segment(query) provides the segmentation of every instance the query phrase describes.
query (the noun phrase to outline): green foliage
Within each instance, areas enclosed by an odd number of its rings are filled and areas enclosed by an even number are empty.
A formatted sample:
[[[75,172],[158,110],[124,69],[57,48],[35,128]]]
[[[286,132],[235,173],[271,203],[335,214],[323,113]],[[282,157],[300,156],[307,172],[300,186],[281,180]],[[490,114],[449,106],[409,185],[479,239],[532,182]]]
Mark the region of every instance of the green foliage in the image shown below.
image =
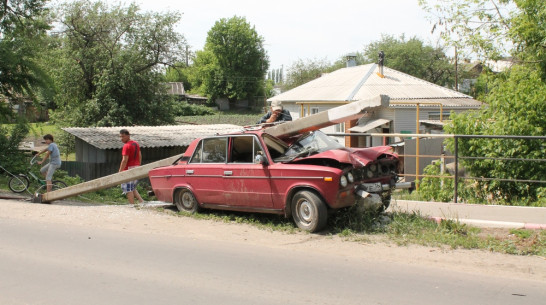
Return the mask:
[[[450,175],[446,173],[441,173],[440,162],[437,161],[425,167],[424,172],[424,176],[444,176],[447,178],[431,177],[425,177],[420,181],[418,190],[416,190],[423,199],[429,201],[433,200],[443,202],[449,202],[453,200],[454,190],[454,178]]]
[[[316,60],[310,60],[304,61],[300,59],[295,62],[287,69],[287,73],[286,80],[283,85],[283,90],[288,90],[299,86],[303,84],[313,80],[319,77],[326,72],[331,71],[331,66],[329,62],[325,59]]]
[[[356,205],[351,207],[339,210],[328,218],[328,227],[332,233],[336,233],[345,236],[358,233],[366,233],[383,232],[385,229],[385,217],[374,211],[361,209]]]
[[[22,98],[35,100],[37,91],[43,88],[47,88],[50,84],[49,79],[37,63],[37,57],[43,46],[42,42],[46,36],[46,32],[49,28],[47,17],[46,0],[8,0],[0,2],[0,123],[9,121],[11,116],[9,104],[2,102],[5,97],[10,103]]]
[[[173,108],[174,114],[176,116],[197,116],[212,115],[216,113],[214,110],[207,106],[190,104],[184,101],[180,102],[176,102]]]
[[[529,65],[536,66],[536,70],[542,72],[542,79],[546,81],[546,2],[538,0],[514,0],[518,8],[518,12],[510,21],[509,35],[512,39],[515,45],[515,55]]]
[[[389,35],[382,35],[381,40],[373,42],[366,46],[363,55],[365,63],[377,63],[378,59],[378,53],[382,50],[385,54],[385,66],[430,82],[443,86],[454,85],[455,69],[449,58],[445,54],[443,48],[435,47],[427,45],[422,41],[415,37],[406,40],[403,35],[399,38]]]
[[[165,72],[165,80],[168,82],[182,82],[184,86],[184,91],[188,92],[192,91],[192,84],[190,81],[190,74],[192,73],[192,69],[188,67],[180,65],[175,65],[177,66],[172,66],[167,68]]]
[[[502,58],[505,54],[510,53],[519,62],[540,73],[543,80],[546,79],[546,26],[544,22],[546,18],[546,2],[534,0],[461,0],[456,1],[448,0],[439,0],[435,1],[419,0],[420,5],[431,14],[434,23],[433,32],[438,29],[442,37],[450,46],[456,46],[461,52],[477,54],[479,58],[495,60]]]
[[[490,135],[516,135],[543,136],[546,131],[546,121],[543,116],[546,111],[546,104],[543,99],[546,94],[546,83],[541,80],[540,75],[537,71],[531,71],[524,67],[516,67],[505,74],[500,75],[490,87],[490,94],[485,98],[490,107],[485,108],[478,112],[468,112],[453,116],[452,122],[445,127],[446,133],[461,134]],[[544,150],[544,141],[520,139],[459,139],[459,152],[461,156],[478,157],[546,159],[546,150]],[[464,160],[463,165],[473,176],[482,177],[494,177],[502,179],[512,179],[543,180],[543,175],[546,170],[545,162],[527,161],[497,160]],[[541,185],[536,183],[526,183],[504,182],[494,180],[479,183],[476,194],[478,198],[484,199],[492,195],[497,199],[509,203],[513,201],[521,201],[530,203],[537,200]],[[453,140],[447,140],[448,145],[452,151],[454,144]]]
[[[231,124],[241,126],[245,126],[254,125],[260,119],[263,114],[224,114],[220,112],[214,115],[196,116],[182,116],[176,118],[176,122],[180,124]]]
[[[63,125],[78,126],[111,126],[156,125],[173,122],[174,116],[171,110],[173,101],[166,93],[163,74],[159,72],[158,66],[174,64],[180,60],[184,38],[180,35],[174,32],[174,25],[180,20],[180,13],[141,13],[136,3],[125,7],[120,4],[109,7],[105,2],[76,1],[60,8],[61,22],[65,28],[53,44],[57,44],[59,48],[52,49],[48,56],[51,74],[54,75],[58,93],[55,100],[58,109],[52,118]]]
[[[23,121],[19,121],[18,123],[10,125],[0,125],[0,165],[2,166],[12,173],[20,172],[26,168],[25,163],[28,162],[27,157],[22,151],[18,149],[19,144],[25,137],[29,131],[29,127],[27,123]]]
[[[257,95],[264,96],[263,89],[266,72],[269,67],[269,60],[263,45],[264,40],[244,18],[235,16],[229,19],[224,18],[217,21],[208,33],[204,50],[197,52],[194,64],[195,71],[190,78],[197,91],[208,96],[213,100],[219,97],[227,97],[233,103],[238,100],[250,99]]]

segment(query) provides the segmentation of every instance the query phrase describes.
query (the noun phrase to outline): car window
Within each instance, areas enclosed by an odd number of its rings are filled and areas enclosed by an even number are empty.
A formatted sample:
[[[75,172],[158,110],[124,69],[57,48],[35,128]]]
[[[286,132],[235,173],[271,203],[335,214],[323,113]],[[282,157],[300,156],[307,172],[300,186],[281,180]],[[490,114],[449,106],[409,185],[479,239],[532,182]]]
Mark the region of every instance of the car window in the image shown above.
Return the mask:
[[[254,136],[238,136],[232,137],[231,150],[231,163],[254,163],[255,157],[257,153],[263,151],[256,137]]]
[[[227,159],[227,137],[220,137],[218,138],[212,138],[204,139],[198,144],[190,162],[191,163],[225,163]]]
[[[202,146],[203,140],[201,140],[198,145],[197,145],[189,163],[201,163],[202,157],[201,159],[202,153]]]
[[[273,137],[266,134],[263,134],[263,138],[268,150],[270,155],[272,158],[276,158],[284,154],[287,148],[287,145],[279,140]]]

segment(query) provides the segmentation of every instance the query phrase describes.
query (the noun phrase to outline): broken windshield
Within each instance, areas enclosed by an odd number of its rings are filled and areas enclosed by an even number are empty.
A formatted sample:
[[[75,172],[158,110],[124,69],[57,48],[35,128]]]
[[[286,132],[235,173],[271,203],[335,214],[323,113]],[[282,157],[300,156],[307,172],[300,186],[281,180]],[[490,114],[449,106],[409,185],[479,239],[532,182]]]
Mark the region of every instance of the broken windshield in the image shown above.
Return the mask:
[[[315,132],[310,132],[302,136],[289,147],[282,156],[281,156],[273,161],[278,162],[285,162],[290,161],[298,157],[306,157],[317,153],[335,149],[343,148],[344,146],[339,143],[334,139],[328,136],[320,131],[313,131]]]

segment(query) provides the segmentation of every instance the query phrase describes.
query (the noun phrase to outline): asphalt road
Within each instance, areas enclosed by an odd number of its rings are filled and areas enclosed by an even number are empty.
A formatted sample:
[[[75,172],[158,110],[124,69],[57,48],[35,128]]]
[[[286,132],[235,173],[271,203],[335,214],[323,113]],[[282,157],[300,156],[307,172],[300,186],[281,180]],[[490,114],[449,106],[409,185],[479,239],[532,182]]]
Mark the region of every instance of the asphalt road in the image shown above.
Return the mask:
[[[360,258],[274,248],[256,245],[139,233],[0,217],[0,304],[95,304],[340,304],[544,304],[546,293],[543,282],[452,272],[436,268],[398,264],[386,264]]]

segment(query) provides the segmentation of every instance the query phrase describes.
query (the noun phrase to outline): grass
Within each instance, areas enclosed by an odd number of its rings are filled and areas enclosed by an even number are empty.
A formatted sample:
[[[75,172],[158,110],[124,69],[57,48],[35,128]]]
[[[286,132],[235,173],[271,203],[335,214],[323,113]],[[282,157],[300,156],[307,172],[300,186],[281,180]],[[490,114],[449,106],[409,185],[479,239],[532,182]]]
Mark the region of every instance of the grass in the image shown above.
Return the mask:
[[[243,114],[235,113],[223,113],[219,112],[219,113],[213,115],[199,116],[185,116],[177,117],[175,121],[179,124],[232,124],[242,126],[255,125],[258,120],[263,116],[263,113],[241,113]]]
[[[360,242],[368,242],[372,239],[395,243],[400,246],[415,244],[433,247],[447,247],[453,249],[479,249],[493,252],[517,255],[534,255],[546,257],[546,230],[506,229],[485,229],[474,227],[452,220],[445,220],[437,223],[424,217],[417,213],[409,213],[395,212],[378,215],[377,213],[361,212],[354,207],[338,211],[339,212],[330,216],[326,229],[318,234],[340,237],[347,241]],[[177,212],[178,216],[217,221],[228,223],[240,223],[252,225],[261,229],[291,233],[300,232],[294,223],[289,219],[276,215],[203,210],[195,214],[191,214],[184,212]]]

